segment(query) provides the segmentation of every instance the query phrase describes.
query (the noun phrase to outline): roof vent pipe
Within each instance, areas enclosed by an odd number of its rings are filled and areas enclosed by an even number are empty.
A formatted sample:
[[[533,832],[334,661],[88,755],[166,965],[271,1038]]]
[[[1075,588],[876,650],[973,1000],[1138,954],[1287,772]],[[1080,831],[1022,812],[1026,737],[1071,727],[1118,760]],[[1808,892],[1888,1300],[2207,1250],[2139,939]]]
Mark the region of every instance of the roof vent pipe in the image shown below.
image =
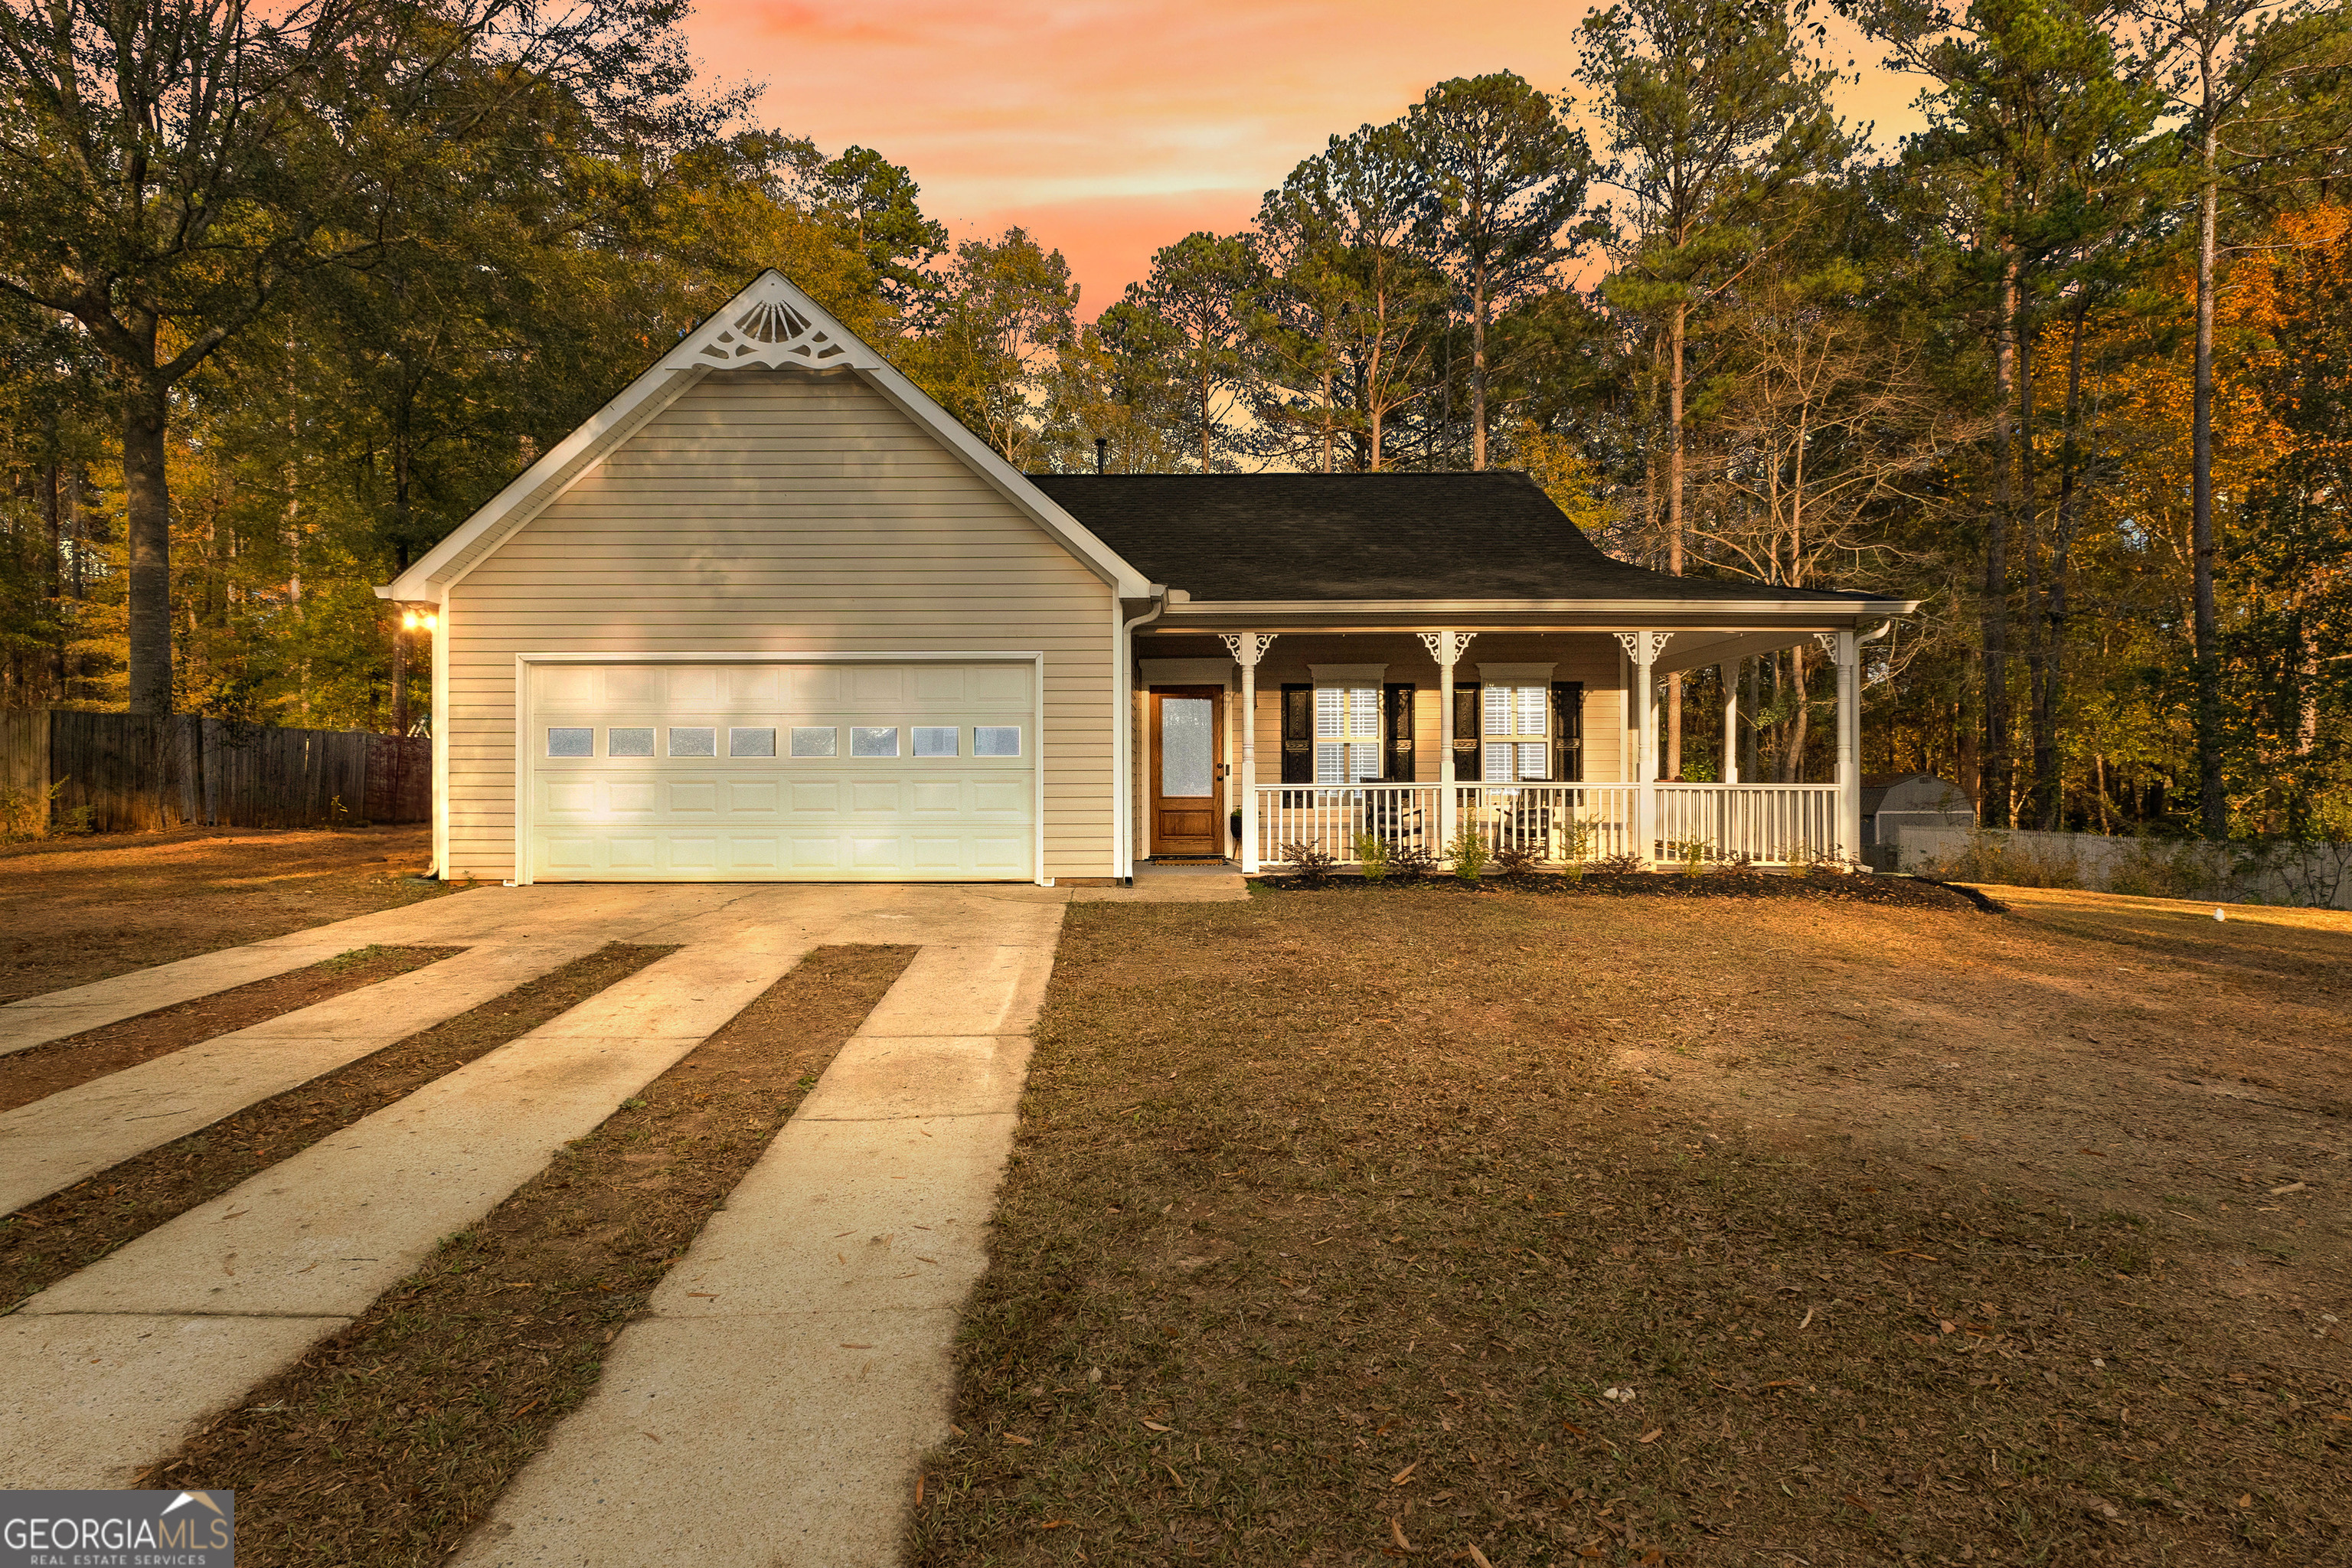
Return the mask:
[[[1104,475],[1107,471],[1107,447],[1108,442],[1106,437],[1097,437],[1094,441],[1096,450],[1097,476]]]

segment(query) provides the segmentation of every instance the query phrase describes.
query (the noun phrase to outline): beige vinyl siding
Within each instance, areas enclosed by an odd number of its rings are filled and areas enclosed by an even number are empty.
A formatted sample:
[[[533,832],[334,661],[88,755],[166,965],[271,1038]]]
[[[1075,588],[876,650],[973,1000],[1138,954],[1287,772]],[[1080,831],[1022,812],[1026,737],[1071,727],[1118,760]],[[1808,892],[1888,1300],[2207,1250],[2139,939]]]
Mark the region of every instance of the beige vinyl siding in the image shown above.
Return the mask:
[[[1383,683],[1414,682],[1415,773],[1420,783],[1438,780],[1441,740],[1440,669],[1415,636],[1362,635],[1345,636],[1287,635],[1277,638],[1258,667],[1255,735],[1259,783],[1280,782],[1280,686],[1310,681],[1313,664],[1387,664]],[[1478,635],[1455,668],[1458,681],[1476,682],[1478,663],[1553,662],[1554,679],[1584,682],[1584,779],[1593,783],[1622,782],[1620,732],[1628,709],[1619,670],[1619,647],[1610,633],[1515,633]]]
[[[516,655],[525,653],[1043,652],[1044,874],[1057,877],[1108,877],[1113,868],[1115,606],[1110,588],[931,437],[854,375],[756,370],[713,373],[643,426],[458,583],[449,597],[449,874],[502,879],[513,876]]]

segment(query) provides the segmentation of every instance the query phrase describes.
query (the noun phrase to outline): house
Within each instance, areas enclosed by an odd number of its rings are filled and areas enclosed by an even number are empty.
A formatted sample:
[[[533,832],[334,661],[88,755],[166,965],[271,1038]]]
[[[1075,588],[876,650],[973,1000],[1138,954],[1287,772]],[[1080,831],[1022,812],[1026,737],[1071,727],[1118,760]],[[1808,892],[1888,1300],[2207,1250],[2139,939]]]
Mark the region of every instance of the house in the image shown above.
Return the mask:
[[[1439,848],[1465,826],[1553,854],[1664,856],[1695,840],[1717,856],[1853,858],[1860,841],[1856,647],[1913,605],[1860,595],[1670,577],[1607,558],[1519,474],[1029,477],[1014,470],[782,277],[764,273],[378,595],[432,611],[436,867],[443,877],[541,880],[1118,880],[1145,859],[1234,856],[1250,870],[1306,841],[1350,858],[1360,834]],[[1659,783],[1654,694],[1664,675],[1812,641],[1839,668],[1838,777],[1831,784]]]

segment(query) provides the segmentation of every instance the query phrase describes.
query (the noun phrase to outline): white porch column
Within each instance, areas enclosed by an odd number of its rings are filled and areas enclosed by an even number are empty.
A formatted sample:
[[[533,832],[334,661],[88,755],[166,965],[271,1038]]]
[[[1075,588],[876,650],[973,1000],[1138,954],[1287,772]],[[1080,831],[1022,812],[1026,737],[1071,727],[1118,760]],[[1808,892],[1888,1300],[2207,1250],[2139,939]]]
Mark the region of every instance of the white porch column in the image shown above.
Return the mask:
[[[1244,875],[1259,871],[1257,779],[1255,760],[1255,668],[1276,635],[1271,633],[1223,634],[1221,639],[1240,666],[1242,674],[1240,726],[1241,752],[1239,805],[1242,816],[1241,857]]]
[[[1738,745],[1738,700],[1737,682],[1738,660],[1727,660],[1717,666],[1723,691],[1723,731],[1724,763],[1721,772],[1721,782],[1727,784],[1739,783]]]
[[[1635,668],[1637,710],[1639,717],[1634,797],[1633,849],[1644,861],[1654,858],[1654,843],[1659,815],[1656,796],[1658,753],[1657,719],[1653,700],[1653,665],[1672,637],[1670,633],[1644,630],[1615,634]]]
[[[1859,861],[1861,853],[1860,801],[1860,690],[1858,653],[1854,630],[1849,626],[1832,633],[1816,633],[1817,640],[1832,661],[1836,671],[1837,741],[1835,782],[1838,787],[1838,839],[1836,853],[1841,860]]]
[[[1444,631],[1420,633],[1421,640],[1441,668],[1441,740],[1439,760],[1441,848],[1451,846],[1455,839],[1458,811],[1454,723],[1454,668],[1475,634]]]

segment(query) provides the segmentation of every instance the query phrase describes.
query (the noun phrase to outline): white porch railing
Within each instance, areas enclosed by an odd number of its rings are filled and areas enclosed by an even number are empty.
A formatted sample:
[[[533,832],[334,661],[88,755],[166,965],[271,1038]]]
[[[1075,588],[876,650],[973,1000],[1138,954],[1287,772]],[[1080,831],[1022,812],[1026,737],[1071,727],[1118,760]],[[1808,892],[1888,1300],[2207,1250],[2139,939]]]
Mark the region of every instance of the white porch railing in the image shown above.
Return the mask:
[[[1837,853],[1840,790],[1837,784],[1656,784],[1655,857],[1668,861],[1686,858],[1685,846],[1696,844],[1706,863],[1726,862],[1745,856],[1757,864],[1783,865]]]
[[[1475,827],[1491,848],[1525,844],[1549,862],[1587,861],[1631,853],[1649,862],[1683,858],[1682,846],[1696,842],[1706,861],[1722,864],[1746,856],[1754,864],[1774,866],[1832,853],[1838,842],[1839,788],[1836,784],[1543,784],[1455,785],[1455,825]],[[1359,863],[1358,837],[1366,834],[1394,846],[1421,847],[1442,859],[1447,847],[1441,820],[1443,784],[1366,784],[1348,786],[1265,784],[1255,786],[1258,852],[1265,863],[1284,863],[1288,844],[1312,845],[1343,864]],[[1651,794],[1649,843],[1639,843],[1640,795]]]
[[[1357,837],[1367,834],[1400,847],[1419,847],[1437,857],[1443,850],[1440,825],[1441,785],[1415,784],[1345,786],[1261,785],[1256,788],[1261,858],[1277,863],[1287,859],[1286,846],[1297,843],[1318,848],[1343,863],[1358,863]]]

